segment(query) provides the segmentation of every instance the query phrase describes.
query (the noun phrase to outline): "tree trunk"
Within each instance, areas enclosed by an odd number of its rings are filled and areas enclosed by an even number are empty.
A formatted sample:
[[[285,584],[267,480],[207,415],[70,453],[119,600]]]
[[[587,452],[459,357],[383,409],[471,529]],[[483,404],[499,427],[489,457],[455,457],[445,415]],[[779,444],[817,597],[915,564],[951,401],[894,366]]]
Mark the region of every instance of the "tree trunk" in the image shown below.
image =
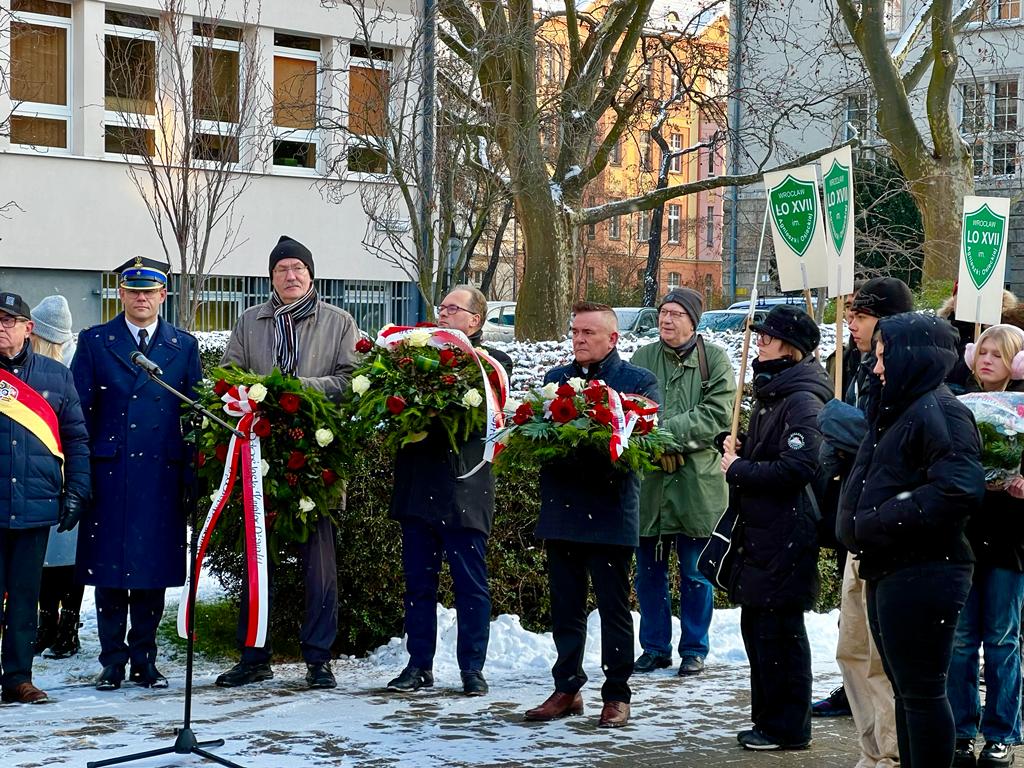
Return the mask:
[[[923,283],[956,279],[958,274],[963,206],[963,196],[974,193],[973,164],[966,152],[962,158],[954,158],[947,162],[937,162],[929,158],[923,169],[924,173],[907,174],[911,193],[921,214],[924,232],[924,244]]]

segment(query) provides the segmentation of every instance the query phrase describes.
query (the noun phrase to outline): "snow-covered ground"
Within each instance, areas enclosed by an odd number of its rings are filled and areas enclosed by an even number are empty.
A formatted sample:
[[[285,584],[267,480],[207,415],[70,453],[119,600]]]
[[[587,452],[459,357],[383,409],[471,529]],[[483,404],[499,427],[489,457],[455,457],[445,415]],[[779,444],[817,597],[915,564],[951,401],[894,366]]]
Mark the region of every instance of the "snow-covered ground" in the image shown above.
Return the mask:
[[[586,716],[548,724],[523,723],[522,711],[541,702],[551,691],[550,667],[556,655],[550,635],[526,632],[514,616],[502,615],[493,621],[486,673],[492,692],[485,698],[463,698],[455,652],[455,611],[438,606],[438,642],[434,689],[403,697],[381,689],[407,662],[403,641],[397,638],[361,659],[343,658],[333,664],[340,685],[335,691],[308,691],[302,664],[276,665],[274,680],[234,691],[215,687],[214,678],[227,666],[224,660],[198,659],[192,724],[199,739],[225,738],[227,744],[212,751],[251,768],[357,765],[592,765],[606,760],[626,743],[680,754],[679,766],[719,764],[714,755],[736,754],[734,732],[747,726],[747,664],[740,635],[738,610],[717,610],[714,615],[708,673],[696,678],[678,679],[672,669],[633,679],[633,720],[627,729],[611,732],[594,727],[600,707],[599,625],[596,611],[590,618],[585,668],[591,679],[585,690]],[[59,765],[82,766],[89,761],[170,745],[182,715],[184,659],[162,653],[159,666],[172,682],[169,690],[151,691],[128,684],[116,692],[98,693],[90,681],[99,672],[92,591],[88,590],[83,608],[82,653],[68,660],[35,659],[35,681],[52,696],[47,706],[0,706],[0,765],[4,768]],[[834,659],[838,616],[807,613],[806,620],[813,653],[816,691],[825,692],[839,679]],[[144,768],[200,764],[200,759],[171,756],[137,763]],[[200,596],[209,600],[219,591],[214,581],[203,580]],[[167,615],[173,615],[178,590],[169,590]]]

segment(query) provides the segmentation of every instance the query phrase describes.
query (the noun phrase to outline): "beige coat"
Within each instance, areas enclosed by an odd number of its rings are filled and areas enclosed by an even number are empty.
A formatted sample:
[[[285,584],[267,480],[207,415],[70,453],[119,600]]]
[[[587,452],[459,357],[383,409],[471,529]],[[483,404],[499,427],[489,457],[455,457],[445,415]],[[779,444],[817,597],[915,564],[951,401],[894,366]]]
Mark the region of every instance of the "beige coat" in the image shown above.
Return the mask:
[[[347,391],[351,374],[355,367],[355,344],[359,337],[357,325],[348,312],[320,300],[313,316],[297,323],[299,356],[297,375],[304,385],[317,389],[333,400],[338,401]],[[221,361],[222,366],[232,364],[261,375],[269,374],[277,364],[275,357],[275,323],[273,305],[269,301],[244,311],[234,329]]]

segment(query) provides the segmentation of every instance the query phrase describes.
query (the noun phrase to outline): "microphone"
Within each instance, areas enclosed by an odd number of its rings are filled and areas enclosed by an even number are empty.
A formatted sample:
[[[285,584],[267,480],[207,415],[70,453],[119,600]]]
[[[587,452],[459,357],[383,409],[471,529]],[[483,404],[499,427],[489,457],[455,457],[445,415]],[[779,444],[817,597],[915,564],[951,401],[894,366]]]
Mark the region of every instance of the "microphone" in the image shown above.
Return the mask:
[[[137,366],[141,368],[149,374],[158,376],[163,374],[162,370],[157,364],[150,360],[140,351],[135,351],[130,354],[130,361]]]

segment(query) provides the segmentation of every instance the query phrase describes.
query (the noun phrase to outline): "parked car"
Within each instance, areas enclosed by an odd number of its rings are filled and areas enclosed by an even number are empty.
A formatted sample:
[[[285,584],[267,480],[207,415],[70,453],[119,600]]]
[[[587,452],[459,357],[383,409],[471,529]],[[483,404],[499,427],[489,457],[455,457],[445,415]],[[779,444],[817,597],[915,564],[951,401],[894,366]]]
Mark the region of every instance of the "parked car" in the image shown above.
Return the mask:
[[[744,320],[748,314],[748,310],[738,309],[725,309],[723,310],[709,310],[702,313],[701,318],[696,328],[697,332],[715,332],[742,331],[744,327]],[[767,310],[755,309],[754,316],[754,322],[761,322],[767,314]]]
[[[488,301],[487,312],[482,330],[482,337],[484,341],[513,341],[515,337],[514,331],[516,302],[506,301]]]
[[[651,307],[615,307],[614,311],[618,319],[619,334],[633,334],[642,336],[657,335],[658,331],[658,309]]]
[[[772,296],[758,297],[756,307],[763,307],[767,310],[776,305],[786,304],[798,305],[806,309],[806,300],[802,294],[794,294],[792,295]],[[728,309],[733,310],[735,309],[744,310],[748,309],[750,304],[749,300],[744,300],[735,302],[729,305]],[[817,297],[812,294],[811,298],[812,304],[816,309],[817,303]]]

